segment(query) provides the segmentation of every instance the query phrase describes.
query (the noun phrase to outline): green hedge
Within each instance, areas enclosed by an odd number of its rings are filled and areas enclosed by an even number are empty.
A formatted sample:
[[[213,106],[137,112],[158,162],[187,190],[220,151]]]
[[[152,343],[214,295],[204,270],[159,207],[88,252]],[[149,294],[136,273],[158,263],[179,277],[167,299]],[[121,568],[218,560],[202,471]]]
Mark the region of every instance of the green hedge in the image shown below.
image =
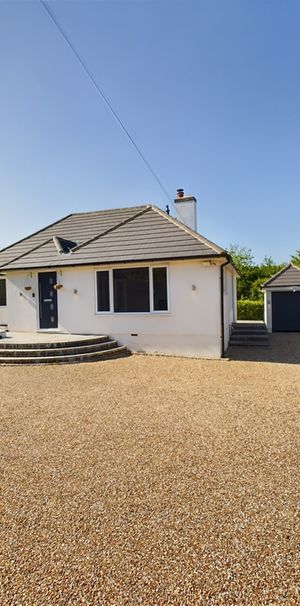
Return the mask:
[[[237,303],[237,316],[238,320],[264,320],[264,305],[263,301],[245,300],[239,300]]]

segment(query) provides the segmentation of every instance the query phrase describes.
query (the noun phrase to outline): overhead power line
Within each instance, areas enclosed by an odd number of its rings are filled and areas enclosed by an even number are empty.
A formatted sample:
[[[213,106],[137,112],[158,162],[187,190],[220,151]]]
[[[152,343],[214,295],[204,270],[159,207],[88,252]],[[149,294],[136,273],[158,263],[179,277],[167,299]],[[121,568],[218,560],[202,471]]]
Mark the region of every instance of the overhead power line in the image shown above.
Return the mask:
[[[104,102],[129,140],[132,145],[155,180],[167,198],[171,203],[174,206],[172,198],[163,184],[161,180],[131,135],[118,114],[113,107],[111,103],[98,83],[78,51],[69,37],[60,24],[52,9],[49,6],[44,0],[39,0],[41,5],[71,50],[86,75],[89,79],[98,94]]]

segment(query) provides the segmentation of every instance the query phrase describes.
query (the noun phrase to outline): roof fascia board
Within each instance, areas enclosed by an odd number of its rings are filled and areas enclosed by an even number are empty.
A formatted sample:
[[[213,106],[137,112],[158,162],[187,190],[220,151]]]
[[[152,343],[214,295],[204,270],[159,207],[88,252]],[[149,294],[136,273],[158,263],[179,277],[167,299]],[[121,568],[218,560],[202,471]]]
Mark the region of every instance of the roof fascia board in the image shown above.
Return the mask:
[[[277,286],[273,286],[265,287],[266,290],[271,291],[280,291],[280,290],[284,291],[287,289],[300,288],[300,284],[295,284],[289,284]]]
[[[55,263],[42,266],[12,268],[4,266],[1,270],[7,272],[14,271],[12,272],[25,271],[36,271],[57,268],[58,272],[71,267],[75,268],[86,267],[91,266],[91,267],[108,265],[112,266],[116,265],[137,264],[141,263],[146,264],[154,262],[167,263],[179,261],[207,261],[227,258],[226,255],[214,254],[206,256],[184,256],[167,258],[157,257],[153,257],[149,259],[140,260],[132,259],[111,261],[98,261],[82,263],[70,263],[62,265]]]

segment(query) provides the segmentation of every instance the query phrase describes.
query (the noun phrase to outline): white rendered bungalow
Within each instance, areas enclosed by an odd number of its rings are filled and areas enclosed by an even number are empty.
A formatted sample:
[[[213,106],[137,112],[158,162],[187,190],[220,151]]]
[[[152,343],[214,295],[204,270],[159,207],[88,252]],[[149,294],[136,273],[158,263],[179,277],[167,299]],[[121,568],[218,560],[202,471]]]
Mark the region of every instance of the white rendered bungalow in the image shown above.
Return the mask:
[[[196,232],[196,198],[186,196],[179,190],[175,202],[181,222],[153,205],[71,214],[18,242],[0,251],[0,272],[6,279],[6,289],[2,286],[2,305],[0,309],[0,324],[8,324],[9,331],[52,332],[78,334],[109,335],[133,351],[213,358],[222,356],[228,345],[231,324],[236,320],[236,272],[226,251],[206,239]]]

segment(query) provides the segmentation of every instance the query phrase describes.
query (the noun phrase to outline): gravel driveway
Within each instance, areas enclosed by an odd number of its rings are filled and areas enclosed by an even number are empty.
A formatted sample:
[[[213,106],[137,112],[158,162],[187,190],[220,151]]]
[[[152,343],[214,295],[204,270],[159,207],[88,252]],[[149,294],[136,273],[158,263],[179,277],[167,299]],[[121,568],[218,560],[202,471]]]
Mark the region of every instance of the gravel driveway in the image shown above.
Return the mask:
[[[297,364],[236,361],[209,361],[133,356],[129,358],[89,364],[49,367],[0,367],[0,385],[1,513],[1,606],[162,606],[227,605],[252,606],[299,605],[299,400],[300,370]]]

